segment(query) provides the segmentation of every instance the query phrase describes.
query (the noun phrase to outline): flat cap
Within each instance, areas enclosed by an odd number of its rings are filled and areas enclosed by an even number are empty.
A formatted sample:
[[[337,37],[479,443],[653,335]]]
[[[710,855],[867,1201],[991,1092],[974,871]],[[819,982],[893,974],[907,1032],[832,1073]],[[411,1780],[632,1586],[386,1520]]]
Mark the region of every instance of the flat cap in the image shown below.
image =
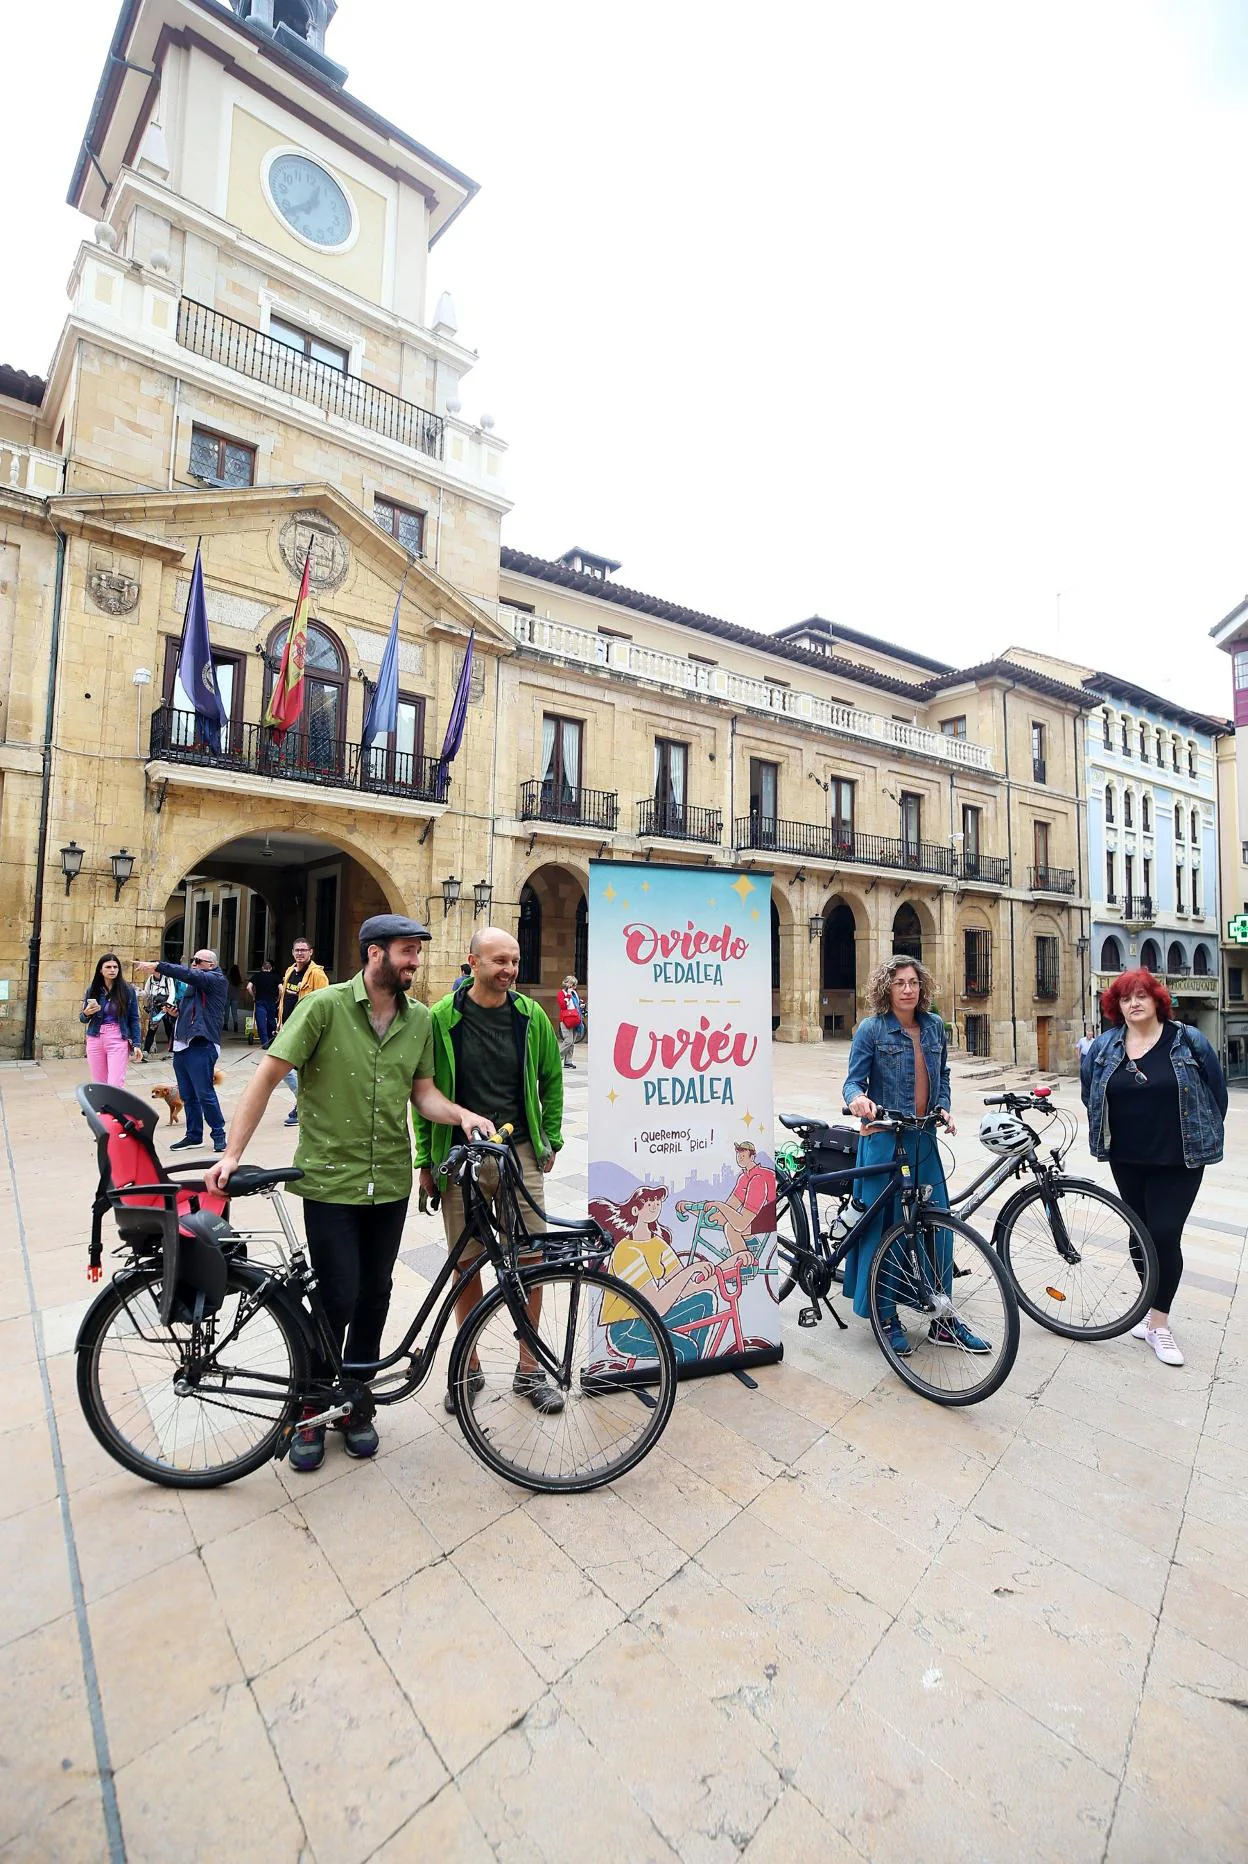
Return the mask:
[[[411,918],[396,914],[378,914],[370,917],[363,922],[359,931],[360,943],[376,942],[381,943],[400,938],[430,940],[433,935],[425,925]]]

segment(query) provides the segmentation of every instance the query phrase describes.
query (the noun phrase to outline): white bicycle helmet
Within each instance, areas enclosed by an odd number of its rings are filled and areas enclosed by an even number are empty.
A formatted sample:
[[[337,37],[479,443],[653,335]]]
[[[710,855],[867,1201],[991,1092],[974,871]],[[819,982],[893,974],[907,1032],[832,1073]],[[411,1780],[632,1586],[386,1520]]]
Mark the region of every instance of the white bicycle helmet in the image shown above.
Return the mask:
[[[1010,1156],[1028,1149],[1033,1145],[1033,1136],[1016,1115],[1003,1111],[994,1111],[984,1116],[979,1125],[978,1134],[981,1144],[991,1152],[1004,1156]]]

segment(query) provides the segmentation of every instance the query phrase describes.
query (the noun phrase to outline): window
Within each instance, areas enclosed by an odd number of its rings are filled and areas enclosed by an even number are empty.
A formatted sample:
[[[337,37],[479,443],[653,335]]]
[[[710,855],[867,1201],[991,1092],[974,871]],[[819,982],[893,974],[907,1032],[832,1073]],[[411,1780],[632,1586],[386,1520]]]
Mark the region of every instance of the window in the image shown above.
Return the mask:
[[[1248,690],[1248,648],[1237,648],[1232,656],[1233,682],[1235,691]],[[1242,969],[1240,975],[1242,980]]]
[[[1129,829],[1134,827],[1134,796],[1132,790],[1124,790],[1123,807],[1123,817],[1124,827]]]
[[[1106,902],[1111,905],[1116,903],[1115,866],[1115,856],[1113,852],[1107,852],[1106,859]]]
[[[223,487],[248,487],[254,484],[256,449],[195,425],[192,429],[188,468],[190,475]]]
[[[407,786],[417,782],[424,753],[425,698],[399,693],[395,732],[374,740],[369,755],[369,775],[374,779]]]
[[[1124,855],[1124,897],[1129,911],[1132,905],[1134,892],[1134,856],[1129,852]]]
[[[965,1019],[965,1046],[967,1055],[979,1058],[987,1058],[990,1053],[989,1041],[990,1029],[989,1017],[981,1013],[968,1013]]]
[[[1050,823],[1036,820],[1033,825],[1033,843],[1034,865],[1037,872],[1037,881],[1039,885],[1046,886],[1048,878],[1050,841]]]
[[[378,497],[374,501],[374,521],[383,529],[390,533],[411,555],[422,556],[425,518],[424,513]]]
[[[1174,808],[1174,832],[1176,841],[1183,842],[1185,829],[1183,808],[1181,804],[1176,804]]]
[[[1123,718],[1120,723],[1120,746],[1123,757],[1131,757],[1130,724],[1129,719]]]
[[[1176,911],[1181,914],[1185,912],[1184,899],[1184,868],[1180,863],[1176,868]]]
[[[274,775],[280,774],[280,760],[288,756],[299,761],[301,765],[332,773],[342,768],[344,759],[347,663],[341,646],[325,626],[318,622],[307,624],[303,710],[295,729],[287,734],[280,749]],[[267,645],[264,701],[267,705],[289,631],[289,620],[283,620],[270,634]]]
[[[1171,742],[1171,750],[1172,768],[1175,773],[1180,772],[1180,745],[1179,740],[1176,735]]]
[[[326,365],[344,374],[348,373],[349,351],[341,346],[331,343],[276,316],[271,316],[267,332],[273,340],[313,361]]]
[[[1239,1002],[1244,1000],[1244,967],[1230,966],[1227,971],[1228,981],[1228,994],[1231,1001]]]
[[[1191,871],[1190,898],[1190,909],[1193,916],[1201,916],[1202,912],[1200,880],[1200,868],[1194,865]]]
[[[1142,885],[1144,898],[1151,909],[1152,891],[1151,859],[1145,856],[1142,861]]]
[[[1046,753],[1047,731],[1045,725],[1041,722],[1033,721],[1031,727],[1033,778],[1036,783],[1042,784],[1046,782]]]
[[[1120,972],[1122,968],[1122,953],[1120,944],[1117,938],[1109,935],[1103,942],[1101,952],[1101,970],[1108,972]]]
[[[1208,948],[1203,944],[1198,944],[1195,948],[1193,955],[1193,974],[1197,976],[1206,977],[1211,975],[1210,958]]]
[[[1141,965],[1155,975],[1160,973],[1162,968],[1160,950],[1155,940],[1149,939],[1144,941],[1140,955]]]
[[[963,873],[965,877],[974,878],[979,877],[982,848],[982,809],[976,806],[963,804],[961,812],[963,847]]]
[[[960,715],[956,717],[940,720],[940,729],[943,735],[964,740],[967,736],[967,720],[965,715]]]
[[[1152,833],[1152,826],[1151,801],[1150,796],[1146,795],[1141,798],[1141,826],[1144,833]]]
[[[922,837],[922,796],[917,793],[903,791],[900,798],[901,838],[905,857],[918,861]]]
[[[835,842],[848,851],[853,851],[855,786],[852,780],[830,778],[829,801],[832,834]]]
[[[1102,714],[1103,744],[1105,748],[1113,749],[1113,727],[1111,714],[1107,711]]]
[[[1190,814],[1190,840],[1195,847],[1199,841],[1199,818],[1198,813],[1194,808]]]
[[[1037,935],[1035,942],[1035,957],[1036,997],[1048,999],[1056,998],[1059,993],[1059,941],[1055,935]]]
[[[892,955],[912,957],[922,961],[922,926],[915,908],[909,902],[903,902],[894,916],[892,932]]]
[[[657,832],[684,832],[687,792],[688,746],[683,743],[655,738],[653,762],[655,825]]]
[[[520,892],[517,938],[520,954],[516,981],[521,985],[540,984],[541,977],[542,915],[541,903],[532,887],[526,884]]]
[[[756,833],[770,831],[774,836],[778,810],[778,790],[779,768],[778,764],[751,757],[749,770],[750,790],[749,809]]]
[[[1114,824],[1116,817],[1115,792],[1113,784],[1107,784],[1105,794],[1105,819],[1107,824]]]
[[[1148,762],[1148,728],[1142,723],[1139,727],[1139,754],[1142,762]]]
[[[1168,949],[1167,960],[1167,973],[1175,975],[1186,975],[1189,969],[1182,946],[1178,941],[1173,941]]]
[[[971,996],[987,996],[991,991],[991,933],[988,929],[968,928],[964,930],[964,994]]]
[[[171,746],[191,747],[195,744],[197,730],[192,699],[177,676],[181,637],[166,637],[161,703],[170,710],[168,722],[168,740]],[[246,657],[238,653],[222,651],[213,646],[212,657],[217,687],[227,716],[227,728],[222,734],[222,748],[226,748],[227,736],[233,737],[241,732],[243,695]]]
[[[1189,778],[1195,778],[1197,771],[1197,759],[1196,746],[1189,744],[1187,750],[1187,769]]]
[[[543,809],[564,809],[575,813],[579,807],[582,767],[582,741],[583,729],[582,722],[554,715],[544,715],[542,727],[542,758],[541,801]]]

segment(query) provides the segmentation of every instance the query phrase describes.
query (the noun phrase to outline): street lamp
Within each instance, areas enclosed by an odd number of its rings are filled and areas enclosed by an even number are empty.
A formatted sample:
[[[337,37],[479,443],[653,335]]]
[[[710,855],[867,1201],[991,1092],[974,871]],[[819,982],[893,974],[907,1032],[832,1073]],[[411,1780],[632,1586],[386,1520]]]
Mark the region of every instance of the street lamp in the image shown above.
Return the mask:
[[[492,883],[482,880],[474,885],[473,892],[473,909],[474,917],[485,915],[488,919],[492,904]]]
[[[109,857],[115,884],[115,903],[119,902],[121,888],[131,880],[135,863],[135,857],[128,853],[124,845]]]
[[[444,918],[448,916],[452,907],[458,905],[461,896],[462,884],[459,878],[452,876],[447,876],[442,882],[442,895],[444,910]]]
[[[821,913],[812,913],[809,918],[808,927],[809,939],[812,943],[821,937],[824,929],[824,920]]]
[[[81,871],[85,851],[72,838],[68,845],[62,847],[60,851],[62,870],[65,877],[65,891],[68,896],[72,884]]]

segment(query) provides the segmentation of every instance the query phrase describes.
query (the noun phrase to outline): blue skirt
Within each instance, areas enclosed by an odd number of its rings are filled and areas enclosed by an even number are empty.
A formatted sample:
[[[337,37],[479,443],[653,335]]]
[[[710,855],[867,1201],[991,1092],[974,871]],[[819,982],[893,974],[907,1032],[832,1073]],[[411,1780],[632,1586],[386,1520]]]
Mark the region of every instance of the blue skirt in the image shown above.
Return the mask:
[[[869,1319],[868,1290],[868,1271],[872,1255],[886,1229],[901,1221],[900,1193],[893,1195],[870,1221],[858,1224],[844,1262],[844,1293],[858,1316]],[[932,1204],[937,1208],[948,1209],[948,1193],[937,1142],[932,1132],[904,1134],[904,1149],[916,1183],[933,1187]],[[859,1140],[856,1163],[862,1166],[889,1164],[894,1158],[895,1136],[886,1132],[865,1135]],[[938,1263],[941,1282],[947,1293],[952,1286],[952,1239],[949,1231],[941,1230]],[[854,1181],[854,1201],[868,1207],[887,1181],[882,1174]]]

